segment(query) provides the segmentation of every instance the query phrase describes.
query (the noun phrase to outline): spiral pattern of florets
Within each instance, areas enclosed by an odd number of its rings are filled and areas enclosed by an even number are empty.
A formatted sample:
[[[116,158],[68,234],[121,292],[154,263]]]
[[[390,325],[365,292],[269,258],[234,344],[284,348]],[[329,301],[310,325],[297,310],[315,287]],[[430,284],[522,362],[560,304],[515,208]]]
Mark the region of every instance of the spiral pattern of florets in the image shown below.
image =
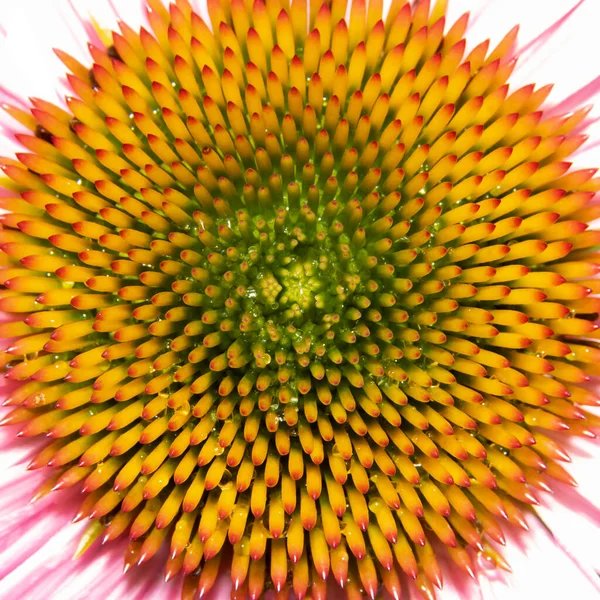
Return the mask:
[[[1,161],[8,195],[2,196],[0,309],[14,316],[0,326],[0,336],[11,339],[1,359],[8,379],[22,383],[4,403],[13,407],[3,423],[19,425],[21,436],[47,435],[51,440],[30,463],[32,469],[51,466],[49,479],[36,496],[75,485],[86,493],[77,518],[92,517],[86,543],[129,535],[126,566],[147,561],[168,543],[167,578],[185,572],[184,597],[208,592],[226,555],[236,598],[257,598],[270,586],[282,595],[324,597],[328,574],[353,597],[374,596],[381,585],[399,599],[405,573],[428,598],[443,579],[434,548],[442,545],[460,568],[472,575],[474,553],[504,565],[492,542],[504,543],[501,521],[527,528],[522,510],[555,480],[573,483],[559,462],[569,457],[547,430],[586,436],[599,423],[584,408],[600,402],[584,385],[598,370],[598,232],[586,228],[600,213],[591,200],[599,185],[592,170],[572,171],[566,159],[585,139],[576,130],[587,111],[548,117],[539,109],[551,88],[527,86],[508,94],[516,28],[490,53],[486,41],[464,58],[466,15],[446,29],[444,3],[394,1],[384,17],[380,1],[287,2],[254,0],[209,0],[210,26],[183,0],[168,6],[148,1],[150,28],[135,32],[123,23],[103,47],[91,46],[92,69],[60,51],[75,97],[67,98],[68,110],[34,98],[32,112],[6,107],[30,132],[16,137],[28,151]]]

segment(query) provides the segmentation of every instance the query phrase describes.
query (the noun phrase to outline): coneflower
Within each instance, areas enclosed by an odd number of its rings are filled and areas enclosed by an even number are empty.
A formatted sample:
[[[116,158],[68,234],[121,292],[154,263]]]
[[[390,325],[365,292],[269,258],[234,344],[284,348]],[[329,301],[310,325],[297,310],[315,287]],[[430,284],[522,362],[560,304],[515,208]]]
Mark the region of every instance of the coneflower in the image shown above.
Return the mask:
[[[146,562],[167,545],[166,577],[185,573],[184,597],[207,594],[221,569],[231,570],[234,597],[257,599],[270,587],[282,598],[323,597],[330,577],[352,598],[376,595],[381,586],[398,599],[407,575],[429,599],[444,577],[437,558],[446,555],[473,577],[475,554],[504,567],[492,542],[504,544],[503,523],[527,529],[525,514],[555,482],[575,483],[560,463],[569,458],[555,433],[590,437],[599,420],[586,410],[600,401],[584,384],[598,372],[598,233],[587,227],[600,213],[591,200],[600,185],[592,170],[571,171],[568,158],[586,139],[577,130],[588,110],[545,118],[541,109],[551,87],[508,89],[516,27],[491,51],[484,42],[465,55],[466,15],[447,27],[444,2],[394,0],[384,17],[381,1],[283,2],[209,0],[207,23],[183,0],[165,7],[157,0],[147,0],[151,30],[122,27],[103,47],[91,46],[92,67],[58,51],[75,96],[67,98],[68,110],[36,98],[30,113],[9,105],[6,110],[30,131],[16,136],[27,150],[1,162],[4,180],[0,309],[13,316],[0,326],[0,336],[10,339],[1,359],[8,379],[20,383],[9,396],[3,424],[17,426],[17,435],[50,437],[28,468],[51,468],[35,498],[69,486],[85,492],[76,519],[91,518],[84,545],[128,535],[125,567]]]

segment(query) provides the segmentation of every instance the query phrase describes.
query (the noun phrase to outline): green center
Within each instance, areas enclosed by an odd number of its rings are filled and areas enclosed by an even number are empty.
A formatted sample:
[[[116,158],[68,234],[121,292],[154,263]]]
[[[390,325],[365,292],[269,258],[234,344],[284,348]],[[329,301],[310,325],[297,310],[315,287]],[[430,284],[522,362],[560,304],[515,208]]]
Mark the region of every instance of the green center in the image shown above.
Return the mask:
[[[355,286],[355,277],[350,276],[341,268],[339,254],[341,250],[347,253],[346,261],[351,255],[346,245],[338,246],[339,240],[333,239],[324,232],[317,234],[310,245],[304,241],[302,228],[296,227],[278,234],[274,230],[273,224],[260,218],[257,225],[264,230],[258,236],[259,246],[247,253],[252,262],[254,253],[260,253],[260,259],[255,262],[255,268],[247,271],[248,279],[248,296],[255,308],[263,315],[276,316],[282,322],[299,324],[314,321],[320,322],[322,317],[328,312],[340,310]],[[271,228],[270,236],[267,232]]]
[[[288,268],[281,269],[278,275],[283,287],[283,292],[280,298],[282,304],[294,308],[297,306],[300,310],[306,310],[313,306],[315,302],[315,294],[323,288],[326,281],[326,276],[321,272],[316,269],[314,263],[310,261],[293,261]]]

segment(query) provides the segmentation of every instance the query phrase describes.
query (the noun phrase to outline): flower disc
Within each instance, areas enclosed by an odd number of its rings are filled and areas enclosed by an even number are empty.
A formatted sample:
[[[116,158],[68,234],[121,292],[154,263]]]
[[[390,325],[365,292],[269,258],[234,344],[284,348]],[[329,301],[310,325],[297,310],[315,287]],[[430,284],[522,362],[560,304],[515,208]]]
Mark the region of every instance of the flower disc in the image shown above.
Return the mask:
[[[443,580],[436,556],[447,551],[458,567],[472,576],[474,553],[503,565],[491,542],[503,543],[502,521],[526,528],[524,512],[554,481],[573,482],[558,462],[569,457],[548,431],[587,436],[598,423],[584,408],[600,402],[584,385],[598,370],[598,233],[586,227],[600,213],[591,200],[599,185],[591,170],[571,171],[567,159],[586,139],[577,130],[587,111],[548,116],[539,110],[551,87],[509,89],[515,28],[490,52],[486,41],[464,56],[467,15],[446,28],[444,3],[394,1],[385,16],[380,1],[307,1],[209,0],[209,24],[181,0],[168,7],[151,0],[147,11],[151,30],[122,27],[103,47],[91,46],[92,69],[60,51],[74,95],[65,109],[35,98],[31,114],[10,106],[7,110],[30,131],[16,136],[27,151],[1,161],[9,194],[2,197],[0,310],[13,314],[0,331],[10,341],[1,359],[8,379],[21,383],[10,396],[4,424],[19,424],[19,435],[50,437],[29,468],[51,467],[48,482],[38,493],[75,486],[86,493],[77,518],[91,517],[90,539],[130,536],[125,565],[145,562],[168,544],[167,579],[185,572],[184,595],[207,593],[221,568],[230,570],[236,598],[258,598],[266,589],[323,599],[329,575],[353,597],[374,596],[382,585],[398,599],[406,573],[429,599]]]

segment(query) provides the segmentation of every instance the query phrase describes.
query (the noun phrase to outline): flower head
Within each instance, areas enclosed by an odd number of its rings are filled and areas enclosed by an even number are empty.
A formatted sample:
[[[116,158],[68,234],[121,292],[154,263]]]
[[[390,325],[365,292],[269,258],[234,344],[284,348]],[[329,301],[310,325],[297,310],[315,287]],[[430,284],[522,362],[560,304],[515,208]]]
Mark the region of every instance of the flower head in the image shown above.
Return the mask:
[[[351,596],[374,595],[382,585],[398,599],[406,576],[429,598],[443,582],[438,557],[447,557],[472,577],[475,553],[500,566],[506,564],[492,543],[504,543],[503,523],[527,529],[526,513],[555,482],[574,483],[560,463],[568,458],[558,435],[591,436],[599,421],[586,409],[600,401],[586,386],[600,357],[597,343],[599,232],[587,228],[597,215],[595,170],[572,170],[568,158],[586,140],[578,129],[588,109],[547,117],[541,109],[551,87],[509,89],[515,28],[492,50],[484,42],[465,55],[466,16],[447,27],[444,3],[394,1],[384,16],[381,2],[283,3],[209,0],[207,22],[182,0],[167,7],[149,0],[149,28],[136,32],[123,23],[104,46],[91,46],[91,67],[58,50],[74,94],[63,108],[34,97],[30,113],[10,105],[5,109],[29,131],[16,136],[27,150],[1,162],[4,180],[0,310],[11,314],[0,335],[11,340],[1,358],[8,380],[19,382],[5,403],[12,408],[2,423],[17,426],[19,437],[49,436],[28,467],[51,469],[38,495],[75,486],[85,494],[76,519],[91,518],[85,544],[127,535],[126,566],[147,562],[165,545],[167,579],[183,571],[186,589],[207,593],[227,563],[236,595],[256,599],[270,586],[278,593],[322,596],[329,576]]]

